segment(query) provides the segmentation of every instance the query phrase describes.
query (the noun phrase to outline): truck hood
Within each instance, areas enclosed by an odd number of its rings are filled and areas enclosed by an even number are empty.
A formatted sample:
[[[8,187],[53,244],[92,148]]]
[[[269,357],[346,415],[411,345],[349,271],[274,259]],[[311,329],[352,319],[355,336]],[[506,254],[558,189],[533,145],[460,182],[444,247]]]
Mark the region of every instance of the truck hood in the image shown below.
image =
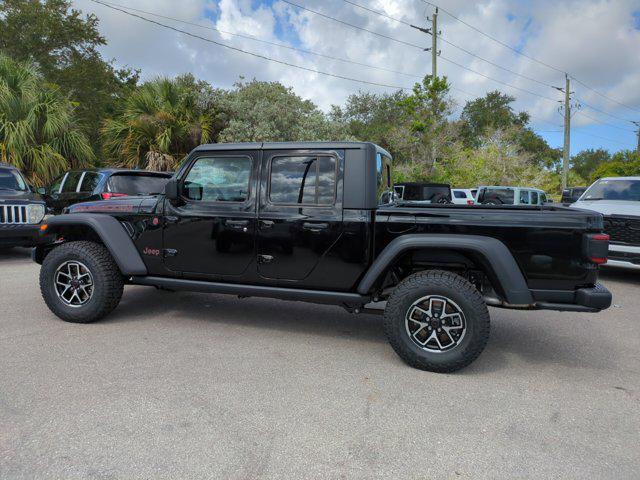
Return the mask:
[[[75,204],[68,207],[68,213],[96,213],[119,214],[127,214],[150,213],[154,211],[158,201],[158,196],[129,196],[125,197],[116,197],[106,200],[86,202]]]
[[[31,203],[37,202],[38,203],[44,203],[40,195],[36,193],[30,191],[8,190],[1,189],[0,192],[0,206],[4,203],[26,202]]]
[[[595,211],[604,215],[640,216],[640,201],[608,200],[599,200],[597,201],[578,201],[571,205],[571,208]]]

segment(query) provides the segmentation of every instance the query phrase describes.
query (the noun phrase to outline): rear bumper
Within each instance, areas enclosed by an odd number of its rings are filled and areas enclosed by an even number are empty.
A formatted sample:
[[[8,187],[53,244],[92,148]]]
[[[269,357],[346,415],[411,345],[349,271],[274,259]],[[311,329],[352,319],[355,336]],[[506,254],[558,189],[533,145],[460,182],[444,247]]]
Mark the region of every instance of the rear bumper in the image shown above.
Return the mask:
[[[18,246],[25,247],[30,247],[40,243],[39,224],[20,225],[12,224],[2,224],[0,227],[0,247],[14,247]]]
[[[596,284],[595,287],[581,288],[574,291],[533,291],[534,297],[536,301],[534,305],[536,309],[543,309],[563,311],[592,312],[597,312],[609,308],[612,302],[612,294],[601,284]]]

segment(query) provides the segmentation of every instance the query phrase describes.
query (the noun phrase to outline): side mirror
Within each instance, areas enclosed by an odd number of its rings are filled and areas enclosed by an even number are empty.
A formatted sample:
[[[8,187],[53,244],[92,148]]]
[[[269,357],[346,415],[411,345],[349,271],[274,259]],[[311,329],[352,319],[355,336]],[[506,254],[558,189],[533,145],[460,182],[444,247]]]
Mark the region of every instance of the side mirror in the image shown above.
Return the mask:
[[[41,195],[46,195],[47,191],[45,187],[40,187],[37,189],[37,193]]]
[[[166,183],[165,188],[165,197],[170,200],[176,200],[179,198],[178,189],[178,183],[176,179],[172,178]]]

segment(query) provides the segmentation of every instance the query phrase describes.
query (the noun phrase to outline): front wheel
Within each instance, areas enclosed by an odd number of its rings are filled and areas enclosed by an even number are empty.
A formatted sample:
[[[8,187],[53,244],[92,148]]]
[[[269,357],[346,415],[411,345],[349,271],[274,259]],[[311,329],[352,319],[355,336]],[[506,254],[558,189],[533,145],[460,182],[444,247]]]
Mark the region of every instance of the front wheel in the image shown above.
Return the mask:
[[[463,368],[473,362],[483,350],[488,340],[490,328],[490,319],[487,307],[477,289],[468,281],[456,274],[445,271],[432,270],[417,273],[408,277],[395,288],[388,300],[384,315],[384,328],[387,338],[398,355],[408,364],[419,369],[441,373],[452,372]]]
[[[50,252],[44,259],[40,273],[40,287],[42,295],[49,309],[62,320],[77,323],[89,323],[100,319],[116,308],[122,296],[124,284],[123,278],[117,265],[108,250],[102,244],[86,241],[75,241],[62,244]]]

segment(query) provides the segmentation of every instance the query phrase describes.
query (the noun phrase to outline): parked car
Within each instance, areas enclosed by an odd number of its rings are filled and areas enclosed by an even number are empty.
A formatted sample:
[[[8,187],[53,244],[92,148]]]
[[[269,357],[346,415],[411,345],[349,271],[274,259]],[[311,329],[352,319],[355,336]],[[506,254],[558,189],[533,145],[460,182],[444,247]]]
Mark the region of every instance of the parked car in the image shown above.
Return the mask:
[[[428,204],[435,203],[452,203],[452,195],[450,185],[446,184],[434,183],[405,182],[394,185],[394,190],[398,199],[409,202],[415,202]]]
[[[456,204],[471,205],[475,205],[475,195],[477,192],[477,190],[469,189],[452,189],[452,203]]]
[[[364,312],[372,301],[384,306],[384,330],[393,348],[410,366],[438,372],[456,371],[472,362],[484,349],[490,332],[488,305],[506,308],[595,312],[610,307],[611,294],[597,282],[599,264],[606,259],[608,245],[599,213],[550,207],[540,209],[481,207],[466,210],[457,206],[399,202],[382,192],[392,192],[392,159],[388,152],[371,143],[347,142],[206,144],[195,149],[165,187],[165,194],[155,197],[127,197],[75,205],[65,214],[52,218],[42,230],[52,241],[35,249],[32,258],[41,265],[40,280],[42,296],[51,311],[65,321],[88,323],[102,318],[119,305],[125,283],[168,289],[266,297],[339,305],[354,313]],[[284,238],[292,248],[280,248]]]
[[[598,180],[587,189],[578,200],[571,207],[595,211],[604,215],[604,230],[610,236],[608,265],[633,269],[640,269],[640,177],[609,177]]]
[[[571,204],[577,201],[580,197],[587,189],[587,187],[570,187],[563,190],[561,199],[561,203],[566,205]]]
[[[155,195],[163,192],[165,183],[171,178],[171,173],[140,170],[132,170],[109,168],[91,169],[69,171],[55,179],[48,187],[39,189],[39,193],[43,196],[47,204],[55,214],[61,213],[64,208],[76,203],[98,200],[130,195]]]
[[[476,199],[476,203],[487,205],[541,205],[549,203],[546,193],[540,189],[521,187],[499,186],[479,186]]]
[[[0,162],[0,249],[12,248],[17,246],[30,247],[35,245],[40,239],[38,234],[40,223],[46,215],[46,204],[27,182],[21,172],[13,166]]]

